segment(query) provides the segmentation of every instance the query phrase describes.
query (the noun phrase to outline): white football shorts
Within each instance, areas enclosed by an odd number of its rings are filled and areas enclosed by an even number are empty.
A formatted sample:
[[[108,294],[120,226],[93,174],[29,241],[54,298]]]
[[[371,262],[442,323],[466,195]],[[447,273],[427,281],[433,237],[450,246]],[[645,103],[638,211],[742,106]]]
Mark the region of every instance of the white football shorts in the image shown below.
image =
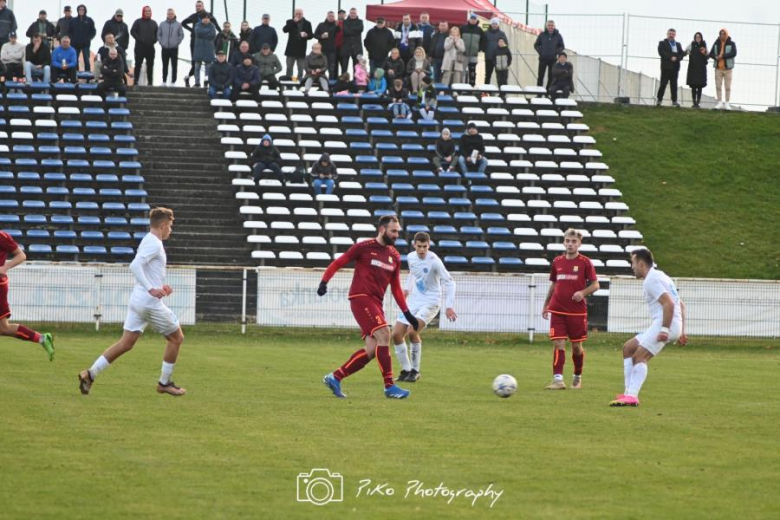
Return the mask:
[[[167,336],[177,331],[179,327],[179,321],[175,314],[161,301],[157,301],[157,303],[149,306],[145,305],[138,305],[131,302],[128,306],[128,311],[126,319],[124,323],[124,329],[131,332],[143,332],[147,325],[150,324],[155,332]]]
[[[637,335],[636,338],[641,346],[645,348],[655,356],[658,355],[667,343],[672,343],[678,340],[681,334],[682,328],[682,323],[678,320],[673,320],[670,329],[668,342],[661,342],[657,341],[657,335],[661,332],[662,322],[659,320],[652,323],[650,327],[645,331]]]
[[[410,305],[410,311],[417,319],[423,321],[427,326],[439,313],[440,309],[440,305],[427,303],[426,304]],[[405,325],[410,325],[402,313],[399,314],[397,321]]]

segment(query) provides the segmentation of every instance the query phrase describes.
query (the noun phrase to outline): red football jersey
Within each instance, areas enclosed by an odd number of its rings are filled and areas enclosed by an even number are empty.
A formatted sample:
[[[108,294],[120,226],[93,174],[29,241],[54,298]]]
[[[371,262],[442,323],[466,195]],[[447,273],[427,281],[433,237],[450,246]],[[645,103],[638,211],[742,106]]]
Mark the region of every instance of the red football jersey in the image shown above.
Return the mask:
[[[19,248],[18,245],[8,233],[0,231],[0,265],[4,265],[6,261],[8,255]]]
[[[355,269],[349,293],[349,299],[362,295],[370,296],[382,303],[388,286],[395,277],[400,285],[401,256],[394,247],[382,245],[374,239],[354,244],[342,257],[346,257],[346,262],[355,262]]]
[[[590,281],[597,281],[597,275],[594,267],[590,259],[580,254],[575,259],[569,260],[564,253],[553,260],[549,281],[555,282],[555,288],[548,308],[549,312],[561,314],[587,315],[587,307],[585,299],[579,302],[574,301],[572,297],[574,293],[585,289]]]

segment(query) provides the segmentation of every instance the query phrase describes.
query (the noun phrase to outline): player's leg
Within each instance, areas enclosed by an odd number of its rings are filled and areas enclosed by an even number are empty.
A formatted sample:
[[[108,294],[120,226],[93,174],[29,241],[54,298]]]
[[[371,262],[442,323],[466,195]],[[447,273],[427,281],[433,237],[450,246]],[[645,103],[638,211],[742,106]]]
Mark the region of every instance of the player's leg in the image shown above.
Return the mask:
[[[582,388],[582,375],[585,357],[585,351],[583,347],[583,343],[587,338],[587,316],[567,316],[568,328],[570,335],[570,340],[572,347],[572,358],[574,366],[572,388],[577,389]]]
[[[566,357],[565,348],[566,341],[569,337],[567,327],[567,322],[566,317],[555,313],[550,313],[550,331],[549,336],[553,346],[553,364],[552,362],[553,380],[544,388],[552,390],[562,390],[566,388],[563,377],[563,371]]]
[[[142,334],[143,327],[138,331],[133,331],[125,329],[120,340],[104,351],[102,355],[98,357],[90,368],[82,371],[79,375],[79,386],[82,394],[89,394],[92,385],[97,376],[109,366],[114,361],[132,349]]]
[[[50,361],[53,361],[54,351],[54,345],[51,333],[39,333],[28,328],[20,324],[9,323],[7,315],[0,320],[0,335],[40,344],[48,354]]]
[[[400,388],[394,384],[392,372],[392,359],[389,350],[389,343],[391,339],[391,330],[386,324],[384,327],[380,327],[372,331],[372,335],[376,342],[376,357],[383,379],[385,396],[389,398],[402,399],[406,398],[411,392]]]
[[[323,382],[333,393],[336,397],[345,398],[346,396],[341,389],[341,381],[345,378],[361,370],[375,356],[376,344],[375,340],[372,336],[373,329],[377,324],[370,319],[371,313],[371,304],[368,298],[359,298],[350,299],[350,306],[354,317],[360,327],[366,345],[354,352],[347,361],[336,370],[324,376]]]
[[[402,320],[407,321],[400,315],[398,319],[394,325],[392,331],[392,338],[397,358],[401,367],[401,371],[396,381],[405,381],[412,368],[408,353],[408,348],[405,340],[408,324],[403,323]]]
[[[626,390],[625,395],[636,399],[638,405],[638,395],[646,379],[648,372],[648,362],[654,357],[654,353],[647,348],[640,345],[636,350],[632,357],[633,365],[630,383]]]
[[[638,335],[625,343],[623,348],[625,389],[624,394],[618,395],[615,400],[611,402],[610,406],[639,406],[638,394],[647,376],[647,364],[652,357],[660,351],[664,344],[656,341],[657,334],[660,329],[660,325],[657,327],[653,326],[643,333]]]
[[[169,334],[165,335],[167,342],[162,365],[160,378],[158,382],[157,393],[166,393],[175,396],[181,396],[186,394],[186,389],[178,387],[172,380],[172,374],[174,370],[179,351],[184,339],[183,332],[179,326],[175,331]]]
[[[410,339],[411,353],[411,359],[412,369],[407,379],[408,382],[416,382],[420,377],[421,356],[422,344],[420,333],[426,326],[426,322],[418,317],[419,327],[416,332],[411,326],[408,329],[408,334]]]

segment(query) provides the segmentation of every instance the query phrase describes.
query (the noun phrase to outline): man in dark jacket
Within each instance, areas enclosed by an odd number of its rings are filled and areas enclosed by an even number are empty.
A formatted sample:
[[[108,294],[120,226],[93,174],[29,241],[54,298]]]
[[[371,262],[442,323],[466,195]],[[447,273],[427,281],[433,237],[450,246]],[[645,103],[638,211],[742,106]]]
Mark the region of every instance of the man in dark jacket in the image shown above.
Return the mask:
[[[105,22],[101,32],[101,38],[105,43],[106,35],[110,33],[114,35],[115,40],[118,45],[124,49],[129,48],[129,29],[127,25],[124,21],[124,14],[122,9],[117,9],[115,13],[114,17]]]
[[[336,61],[336,37],[340,30],[334,11],[329,11],[324,22],[320,23],[315,30],[314,37],[318,40],[321,45],[323,54],[326,58],[328,63],[328,74],[330,78],[335,78],[338,68]]]
[[[76,52],[78,62],[79,53],[81,54],[84,62],[84,69],[87,73],[91,70],[90,59],[90,50],[91,42],[96,35],[96,29],[93,19],[87,16],[87,10],[86,6],[82,4],[77,7],[77,16],[72,19],[68,26],[68,34],[71,39],[71,45]]]
[[[500,22],[498,18],[492,18],[490,29],[484,33],[485,43],[484,51],[485,53],[485,83],[490,84],[496,63],[496,55],[498,47],[498,40],[502,38],[509,43],[509,40],[504,32],[500,28]]]
[[[431,40],[430,48],[426,51],[433,65],[434,74],[433,79],[434,82],[440,82],[442,79],[442,71],[441,73],[444,55],[444,45],[445,41],[449,36],[449,26],[447,21],[441,21],[438,26],[438,30],[436,34],[434,34]]]
[[[35,34],[42,34],[46,45],[50,45],[49,41],[56,36],[56,28],[47,18],[47,12],[44,10],[40,10],[38,19],[31,24],[26,33],[27,38],[32,39]]]
[[[101,66],[102,80],[98,84],[97,91],[99,95],[105,98],[108,91],[115,91],[119,96],[124,96],[127,90],[123,80],[125,72],[125,65],[116,49],[111,49],[106,60],[103,61]]]
[[[156,21],[152,19],[152,12],[151,7],[145,6],[142,10],[142,17],[138,19],[134,22],[130,32],[135,41],[135,68],[134,77],[136,81],[140,81],[140,74],[143,61],[147,60],[147,85],[152,87],[153,81],[153,72],[156,52],[155,51],[155,44],[157,43],[158,25]]]
[[[552,68],[558,57],[565,50],[565,45],[562,36],[556,28],[554,20],[548,20],[546,24],[546,30],[539,34],[535,42],[534,47],[539,56],[539,60],[537,80],[537,86],[542,86],[544,82],[545,73],[548,72],[547,88],[550,87],[552,80]]]
[[[6,6],[6,0],[0,0],[0,48],[10,41],[10,35],[17,32],[18,27],[14,12]]]
[[[241,93],[249,93],[255,101],[259,102],[261,101],[259,93],[260,82],[259,71],[257,67],[253,65],[253,59],[251,55],[247,55],[240,66],[235,69],[234,87],[232,91],[231,98],[234,102],[238,100]]]
[[[232,31],[232,27],[231,23],[227,21],[223,23],[223,29],[217,36],[215,42],[215,48],[217,51],[222,50],[228,58],[232,57],[234,53],[238,51],[240,42],[237,36]],[[249,47],[246,51],[250,51]]]
[[[271,89],[279,89],[279,84],[277,80],[277,76],[282,70],[281,64],[277,56],[272,52],[269,44],[264,44],[260,52],[253,55],[254,61],[258,68],[259,75],[261,82],[265,81]]]
[[[194,31],[194,26],[201,22],[204,17],[208,16],[211,23],[218,27],[218,21],[212,14],[205,10],[204,4],[201,0],[197,0],[195,7],[196,11],[180,23],[184,29],[191,33],[190,45],[191,55],[194,55],[195,36]],[[185,85],[189,88],[189,81],[194,75],[194,61],[189,71],[185,78]]]
[[[273,140],[269,134],[265,134],[260,142],[252,153],[253,167],[253,176],[255,183],[261,179],[263,171],[267,169],[271,170],[276,178],[283,183],[284,179],[283,173],[280,166],[282,159],[278,148],[273,145]]]
[[[485,150],[484,139],[478,132],[477,126],[473,122],[468,125],[466,133],[461,136],[459,148],[459,155],[458,162],[462,173],[472,172],[475,165],[480,173],[485,171],[487,165],[487,161],[484,156]]]
[[[358,63],[356,57],[363,54],[362,39],[362,35],[364,28],[363,20],[359,19],[357,9],[351,8],[348,15],[343,24],[343,44],[341,53],[342,67],[346,71],[350,57],[352,60],[352,69]]]
[[[471,86],[475,86],[476,82],[476,70],[478,62],[478,56],[479,52],[484,52],[485,44],[484,32],[479,24],[478,16],[472,12],[467,23],[461,27],[461,36],[465,45],[465,55],[468,61],[468,82]]]
[[[235,68],[239,67],[243,62],[243,61],[246,56],[250,56],[254,61],[254,57],[250,51],[249,42],[241,42],[238,47],[238,48],[229,59],[229,63]]]
[[[264,44],[268,44],[272,52],[274,52],[278,44],[278,36],[275,28],[270,25],[270,14],[262,14],[262,23],[253,29],[252,34],[249,40],[250,44],[250,52],[254,54],[261,51]]]
[[[419,33],[419,28],[412,22],[409,14],[403,16],[401,23],[397,25],[395,31],[398,35],[395,46],[400,50],[402,60],[406,63],[410,60],[416,48],[422,45],[422,38],[417,36]]]
[[[346,18],[346,11],[343,9],[339,9],[337,12],[337,24],[339,28],[339,32],[337,33],[335,41],[336,51],[336,59],[340,66],[341,62],[341,58],[343,45],[343,25]],[[346,70],[342,68],[339,74],[343,74],[350,71]]]
[[[671,82],[671,96],[673,106],[680,107],[678,100],[677,84],[681,61],[684,57],[684,50],[681,44],[675,40],[676,32],[674,29],[669,29],[667,33],[667,39],[660,41],[658,45],[658,53],[661,58],[661,80],[657,95],[657,106],[661,106],[667,85]]]
[[[567,60],[567,56],[565,52],[561,52],[556,63],[552,66],[551,73],[552,82],[548,89],[549,96],[554,100],[559,97],[564,98],[568,98],[570,93],[574,91],[573,74],[573,67]],[[562,93],[558,94],[559,90]]]
[[[116,43],[113,33],[108,32],[105,37],[105,44],[97,50],[94,66],[94,73],[96,81],[100,79],[102,74],[102,63],[107,60],[112,49],[116,49],[119,56],[125,66],[125,73],[129,73],[126,57],[126,51]]]
[[[369,56],[370,74],[372,78],[377,68],[381,68],[388,56],[390,51],[395,46],[395,39],[393,33],[386,27],[384,18],[379,17],[376,22],[376,26],[368,31],[364,41],[365,48]]]
[[[329,153],[323,153],[320,158],[313,166],[311,170],[312,185],[315,195],[322,194],[323,187],[325,190],[325,194],[332,194],[335,187],[338,176],[337,168],[330,158]]]
[[[71,7],[66,5],[63,10],[63,16],[58,21],[56,25],[56,36],[55,36],[58,41],[62,39],[63,37],[68,35],[69,24],[72,19],[72,12]]]
[[[235,68],[227,62],[225,52],[221,49],[216,52],[217,61],[210,65],[207,71],[207,76],[209,83],[208,95],[210,99],[214,99],[218,97],[220,92],[223,99],[230,99],[233,85],[235,78]]]
[[[430,48],[430,43],[432,38],[436,31],[436,28],[430,24],[430,18],[429,13],[423,11],[420,15],[419,21],[417,25],[418,29],[422,34],[421,46],[425,49]]]
[[[304,18],[303,9],[295,8],[293,19],[288,19],[282,32],[288,33],[288,40],[285,53],[286,59],[286,75],[291,78],[294,77],[294,67],[297,66],[297,77],[300,81],[305,75],[305,59],[307,51],[308,40],[313,39],[313,30],[310,22]]]
[[[51,64],[51,52],[48,45],[44,44],[41,34],[37,33],[32,36],[32,41],[26,46],[25,53],[25,76],[28,84],[32,83],[35,77],[42,76],[43,82],[50,83],[51,73],[50,62]]]

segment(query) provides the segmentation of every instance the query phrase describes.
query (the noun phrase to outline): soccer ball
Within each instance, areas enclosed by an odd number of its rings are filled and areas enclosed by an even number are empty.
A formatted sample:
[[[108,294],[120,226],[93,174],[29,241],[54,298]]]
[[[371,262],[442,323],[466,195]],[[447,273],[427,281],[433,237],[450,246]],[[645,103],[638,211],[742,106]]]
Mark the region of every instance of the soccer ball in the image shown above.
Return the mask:
[[[513,395],[517,390],[517,380],[512,376],[507,374],[503,374],[496,377],[493,382],[493,390],[496,395],[502,398],[507,398]]]

